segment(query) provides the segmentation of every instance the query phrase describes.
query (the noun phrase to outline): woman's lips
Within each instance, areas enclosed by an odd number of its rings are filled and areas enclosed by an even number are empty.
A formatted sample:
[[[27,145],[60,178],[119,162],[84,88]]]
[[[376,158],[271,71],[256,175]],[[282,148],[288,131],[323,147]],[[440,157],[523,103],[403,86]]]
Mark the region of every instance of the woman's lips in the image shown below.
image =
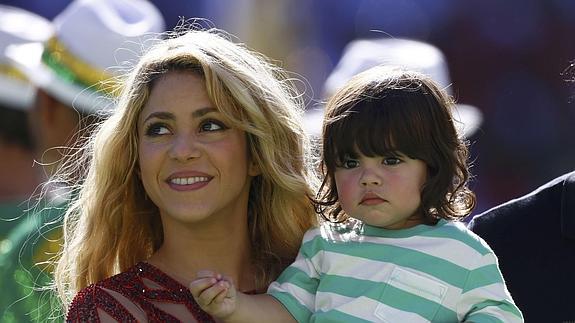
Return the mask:
[[[199,189],[204,187],[210,182],[213,177],[208,175],[204,173],[196,172],[179,172],[171,175],[166,179],[166,183],[173,189],[179,191],[190,191]]]

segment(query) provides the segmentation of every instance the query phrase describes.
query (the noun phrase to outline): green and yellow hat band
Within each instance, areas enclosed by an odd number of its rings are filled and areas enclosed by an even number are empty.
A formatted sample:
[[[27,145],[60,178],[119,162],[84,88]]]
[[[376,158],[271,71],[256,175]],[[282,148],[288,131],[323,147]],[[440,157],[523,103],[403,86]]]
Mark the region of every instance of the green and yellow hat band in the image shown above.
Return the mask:
[[[85,88],[94,88],[109,95],[113,95],[115,89],[110,82],[113,76],[105,71],[94,67],[77,57],[67,49],[65,45],[60,42],[56,37],[51,37],[45,45],[44,51],[42,55],[42,61],[49,67],[63,80],[67,82],[72,83]]]
[[[27,83],[29,82],[28,78],[24,74],[14,67],[10,65],[6,64],[1,64],[0,62],[0,75],[1,75],[8,78],[17,80],[22,82]]]

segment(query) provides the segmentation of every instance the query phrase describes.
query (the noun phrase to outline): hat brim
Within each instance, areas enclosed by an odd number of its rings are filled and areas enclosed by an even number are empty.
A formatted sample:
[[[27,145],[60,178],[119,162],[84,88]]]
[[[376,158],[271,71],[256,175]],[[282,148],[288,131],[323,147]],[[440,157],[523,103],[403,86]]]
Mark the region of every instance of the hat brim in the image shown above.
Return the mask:
[[[456,104],[452,114],[454,120],[454,124],[458,132],[461,136],[465,138],[469,138],[475,134],[479,128],[483,121],[483,115],[480,110],[476,107],[471,105],[465,104]]]
[[[458,134],[464,138],[470,138],[479,128],[483,120],[483,116],[480,110],[475,106],[464,104],[456,104],[454,111],[452,111],[455,126]],[[324,109],[323,108],[308,110],[304,116],[304,130],[312,137],[321,137],[324,117]]]
[[[113,103],[112,99],[101,93],[96,91],[96,88],[85,88],[73,83],[67,82],[60,77],[42,61],[42,55],[44,48],[43,43],[25,43],[27,44],[11,45],[6,50],[6,55],[14,64],[35,86],[44,90],[53,96],[61,102],[86,113],[104,112],[113,109]]]
[[[33,102],[34,90],[31,84],[24,80],[16,80],[12,78],[8,77],[0,76],[0,102],[6,106],[18,110],[28,110],[31,106]]]

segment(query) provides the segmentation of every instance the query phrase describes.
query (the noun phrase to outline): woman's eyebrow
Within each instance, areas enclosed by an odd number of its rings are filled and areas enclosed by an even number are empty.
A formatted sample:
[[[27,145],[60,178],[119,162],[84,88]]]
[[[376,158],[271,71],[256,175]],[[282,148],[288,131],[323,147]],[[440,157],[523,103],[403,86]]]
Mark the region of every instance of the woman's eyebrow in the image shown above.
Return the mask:
[[[203,116],[211,112],[216,112],[219,110],[213,107],[206,107],[197,110],[192,113],[192,117],[194,118],[198,118]]]
[[[166,120],[171,120],[175,119],[175,117],[172,113],[168,112],[153,112],[144,119],[144,122],[148,121],[150,119],[154,118]]]
[[[153,112],[144,119],[144,123],[150,119],[155,118],[165,120],[174,120],[175,118],[174,114],[170,112]],[[195,118],[199,118],[209,113],[219,111],[215,108],[211,107],[206,107],[197,110],[192,113],[192,117]]]

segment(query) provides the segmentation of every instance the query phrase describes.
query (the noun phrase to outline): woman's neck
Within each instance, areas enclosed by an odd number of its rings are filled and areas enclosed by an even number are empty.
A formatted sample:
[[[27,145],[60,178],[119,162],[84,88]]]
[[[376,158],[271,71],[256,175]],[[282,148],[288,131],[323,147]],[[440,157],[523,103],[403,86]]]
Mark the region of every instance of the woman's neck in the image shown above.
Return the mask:
[[[251,245],[247,228],[239,228],[231,223],[225,226],[220,226],[215,229],[204,228],[203,230],[192,229],[188,230],[184,227],[178,228],[178,232],[171,232],[164,236],[164,244],[149,258],[148,262],[160,269],[181,283],[186,286],[196,277],[196,273],[201,270],[211,270],[231,278],[239,290],[246,291],[255,289],[255,272],[252,259]]]

